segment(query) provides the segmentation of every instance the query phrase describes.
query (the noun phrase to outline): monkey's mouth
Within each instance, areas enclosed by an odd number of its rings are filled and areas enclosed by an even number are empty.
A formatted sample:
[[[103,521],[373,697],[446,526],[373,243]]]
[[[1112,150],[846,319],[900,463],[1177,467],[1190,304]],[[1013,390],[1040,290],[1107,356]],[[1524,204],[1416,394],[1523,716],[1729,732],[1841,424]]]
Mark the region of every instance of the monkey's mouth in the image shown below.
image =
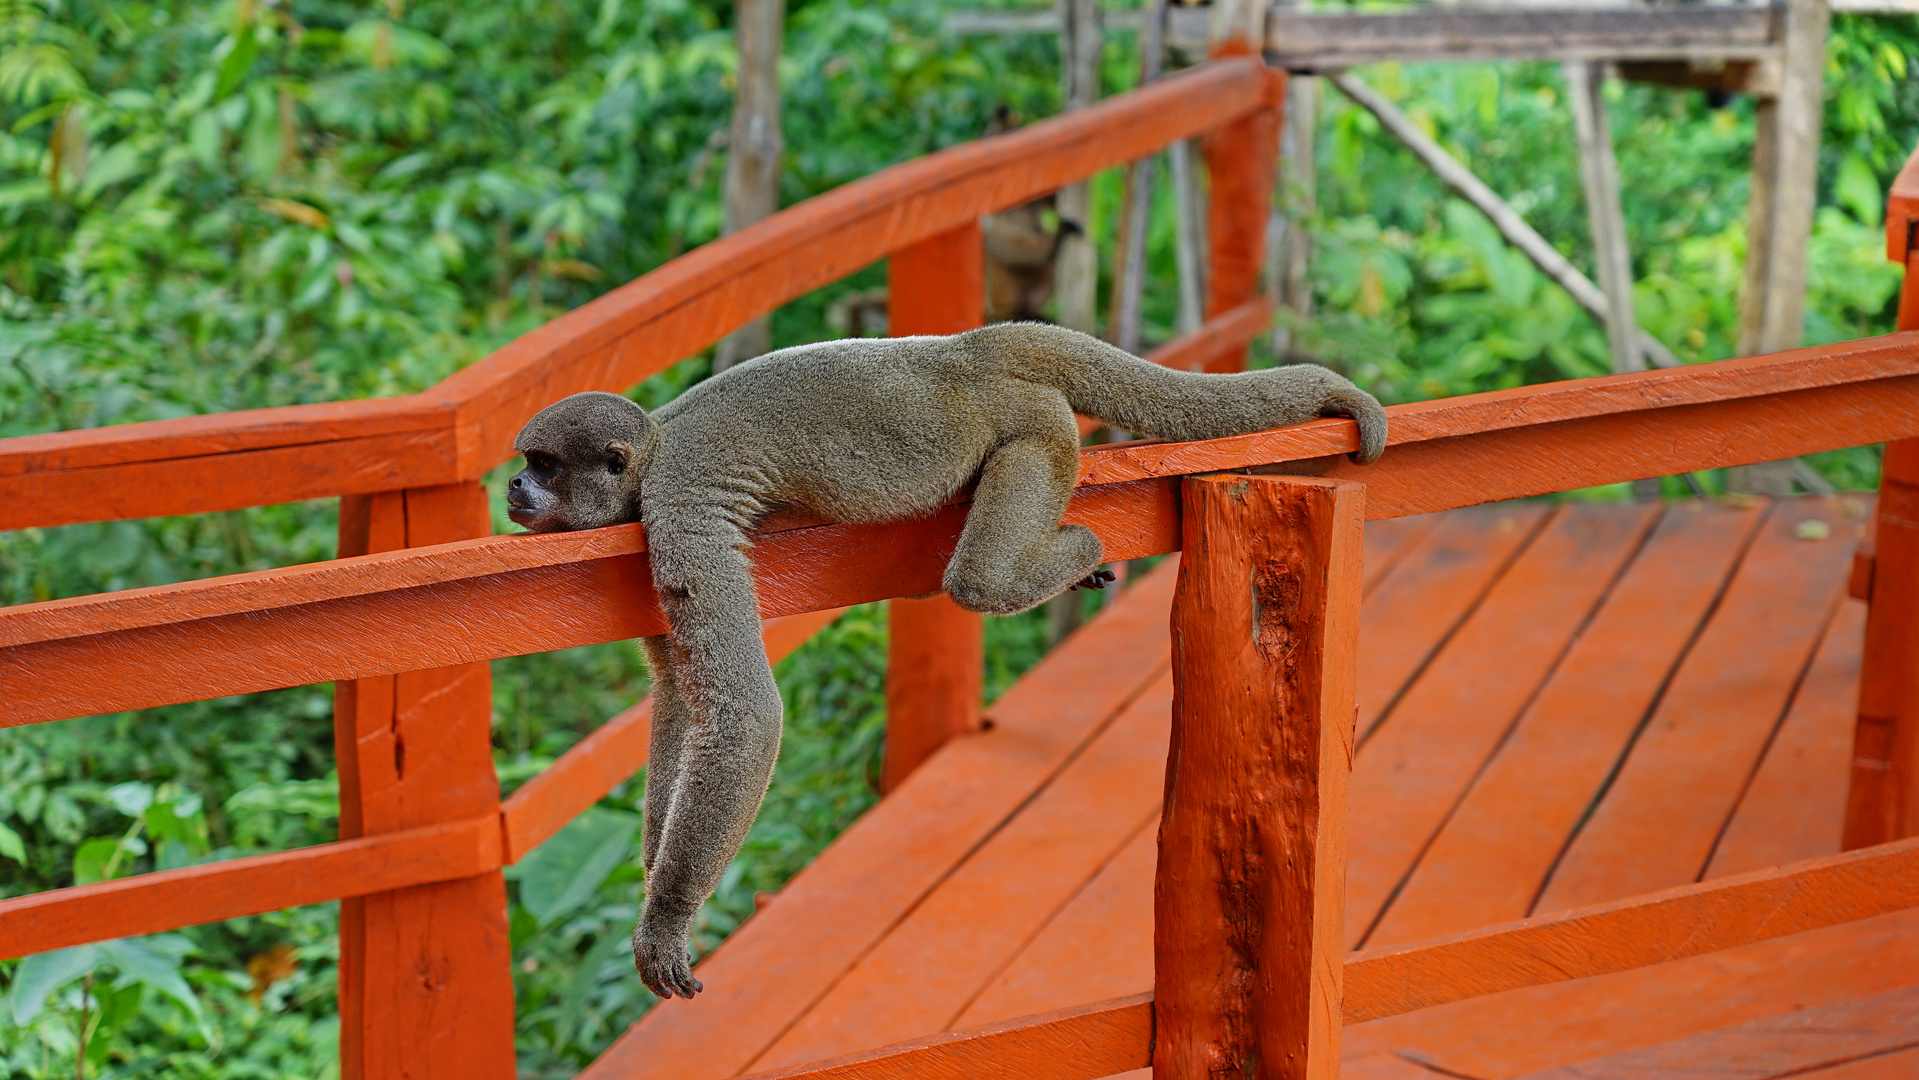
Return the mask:
[[[521,505],[508,501],[507,515],[514,523],[533,531],[552,531],[554,525],[545,514],[532,507]]]

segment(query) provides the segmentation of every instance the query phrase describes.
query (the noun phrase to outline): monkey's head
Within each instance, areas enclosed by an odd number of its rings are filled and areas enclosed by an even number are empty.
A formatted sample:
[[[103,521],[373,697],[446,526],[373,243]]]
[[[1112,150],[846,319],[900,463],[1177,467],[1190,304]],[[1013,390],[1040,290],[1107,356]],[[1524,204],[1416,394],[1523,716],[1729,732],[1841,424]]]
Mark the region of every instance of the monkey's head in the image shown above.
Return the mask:
[[[508,514],[514,522],[536,532],[584,530],[638,519],[640,484],[660,437],[658,425],[636,404],[614,393],[588,392],[571,395],[543,409],[522,428],[513,447],[526,458],[526,467],[510,479],[507,492]]]

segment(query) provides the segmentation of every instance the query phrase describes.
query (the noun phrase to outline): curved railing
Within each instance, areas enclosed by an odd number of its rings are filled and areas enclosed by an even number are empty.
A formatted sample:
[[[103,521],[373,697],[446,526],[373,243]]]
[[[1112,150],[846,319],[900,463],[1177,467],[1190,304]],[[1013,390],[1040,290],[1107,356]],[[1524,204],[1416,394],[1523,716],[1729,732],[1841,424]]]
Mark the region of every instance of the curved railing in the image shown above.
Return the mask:
[[[342,897],[342,1049],[348,1076],[512,1076],[511,996],[500,871],[645,763],[646,703],[622,713],[501,804],[487,744],[486,660],[662,630],[639,525],[568,534],[488,537],[474,479],[505,456],[511,433],[531,411],[566,391],[627,386],[786,299],[892,252],[927,266],[976,249],[975,218],[1193,133],[1213,131],[1216,259],[1211,328],[1162,357],[1186,366],[1242,348],[1268,310],[1250,295],[1282,80],[1250,60],[1228,60],[1086,111],[886,171],[686,257],[537,331],[423,395],[390,401],[302,407],[10,440],[0,450],[0,527],[223,508],[341,493],[343,550],[365,552],[331,562],[0,609],[0,724],[13,725],[337,680],[344,840],[0,901],[0,958]],[[892,1048],[793,1075],[1099,1077],[1154,1062],[1184,1076],[1186,1047],[1258,1040],[1260,1054],[1291,1054],[1309,1076],[1333,1074],[1339,1025],[1491,992],[1621,970],[1919,904],[1919,841],[1901,839],[1844,855],[1411,947],[1343,954],[1344,775],[1350,769],[1361,521],[1884,441],[1919,440],[1919,274],[1908,274],[1899,333],[1839,345],[1394,407],[1388,454],[1364,469],[1343,458],[1358,442],[1350,420],[1326,420],[1234,439],[1089,448],[1067,518],[1091,526],[1115,561],[1183,549],[1175,672],[1185,687],[1230,687],[1244,696],[1185,693],[1173,706],[1182,782],[1170,788],[1160,859],[1156,920],[1179,946],[1160,950],[1156,993]],[[968,507],[962,499],[924,519],[871,526],[774,520],[755,534],[754,571],[771,653],[783,654],[842,606],[933,591]],[[1919,611],[1894,585],[1919,580],[1919,545],[1885,544],[1901,519],[1883,516],[1869,590],[1880,632]],[[1896,187],[1888,222],[1896,258],[1919,263],[1919,154]],[[1228,698],[1274,715],[1286,755],[1243,744]],[[1264,611],[1243,585],[1278,565],[1299,586],[1298,603]],[[978,312],[936,312],[896,289],[897,320],[966,322]],[[1279,844],[1287,874],[1245,881],[1246,853]],[[1910,658],[1868,646],[1867,683]],[[1905,808],[1913,783],[1897,775],[1881,799]],[[1222,941],[1206,928],[1231,925],[1258,939]],[[1901,712],[1887,721],[1911,739],[1919,724]],[[1246,790],[1286,791],[1286,798],[1247,803]],[[1233,978],[1254,957],[1260,978]]]

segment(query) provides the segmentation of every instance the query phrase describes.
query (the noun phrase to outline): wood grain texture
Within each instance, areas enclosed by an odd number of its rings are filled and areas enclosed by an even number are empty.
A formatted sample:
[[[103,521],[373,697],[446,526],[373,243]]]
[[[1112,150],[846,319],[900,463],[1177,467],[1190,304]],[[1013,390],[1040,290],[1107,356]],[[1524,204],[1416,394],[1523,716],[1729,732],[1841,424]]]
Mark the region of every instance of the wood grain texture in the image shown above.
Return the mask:
[[[1110,859],[1157,809],[1160,779],[1164,774],[1172,680],[1163,672],[1080,751],[1017,815],[950,871],[940,887],[912,910],[766,1053],[758,1067],[785,1066],[951,1029],[980,990],[1106,860]]]
[[[654,1008],[581,1075],[592,1080],[618,1076],[669,1076],[679,1080],[715,1080],[748,1072],[776,1040],[941,883],[954,866],[987,841],[1114,716],[1163,670],[1169,660],[1165,621],[1178,560],[1170,560],[1129,584],[1118,598],[1046,657],[988,710],[989,730],[950,742],[897,790],[861,818],[784,887],[776,899],[704,960],[698,970],[707,987],[696,1003],[668,1002]]]
[[[1552,873],[1533,913],[1550,913],[1698,881],[1843,596],[1850,556],[1849,517],[1840,501],[1808,498],[1775,502],[1708,623],[1682,661],[1613,780]],[[1800,530],[1810,520],[1825,526],[1824,534]]]
[[[1763,8],[1735,7],[1691,9],[1633,8],[1555,4],[1550,10],[1526,11],[1488,5],[1479,9],[1350,14],[1302,11],[1284,6],[1273,7],[1265,26],[1267,54],[1273,63],[1299,70],[1334,70],[1366,63],[1511,59],[1618,59],[1682,57],[1702,53],[1718,57],[1755,57],[1770,54],[1776,39],[1772,13]]]
[[[307,904],[477,875],[502,865],[498,820],[480,818],[158,872],[0,900],[0,960],[101,940],[152,933]]]
[[[1209,177],[1206,317],[1216,318],[1243,306],[1258,292],[1266,242],[1267,219],[1270,215],[1285,90],[1284,72],[1270,71],[1267,107],[1252,111],[1208,133],[1201,141]],[[1247,348],[1243,346],[1222,350],[1208,358],[1202,370],[1218,372],[1238,371],[1246,368]],[[1250,43],[1242,38],[1214,46],[1215,58],[1242,56],[1252,51]],[[1254,0],[1236,0],[1251,9]]]
[[[391,1078],[510,1078],[514,1075],[513,1002],[504,882],[497,866],[471,876],[344,898],[340,910],[340,1061],[343,1080],[387,1080]],[[491,668],[483,662],[411,672],[336,684],[335,733],[343,840],[484,817],[493,819],[492,836],[499,842],[499,788],[491,748]],[[487,535],[491,525],[484,488],[475,482],[352,498],[341,514],[340,550],[352,555],[392,546],[421,546]]]
[[[1216,476],[1185,481],[1184,550],[1172,617],[1175,693],[1154,896],[1155,1035],[1154,1074],[1158,1080],[1193,1080],[1228,1073],[1258,1080],[1336,1078],[1339,1058],[1346,781],[1352,758],[1364,490],[1358,484]]]
[[[1919,905],[1919,839],[1873,848],[1463,934],[1436,942],[1359,952],[1346,962],[1345,1022],[1358,1023],[1480,995],[1622,971],[1872,917]]]
[[[932,1036],[841,1059],[752,1074],[750,1080],[1092,1080],[1143,1066],[1150,1060],[1153,1035],[1153,1006],[1150,995],[1138,995],[958,1033]],[[608,1077],[636,1074],[606,1073]]]
[[[880,781],[882,791],[891,791],[950,738],[978,730],[981,716],[984,655],[982,618],[943,595],[919,599],[894,599],[889,606],[889,644],[886,686],[887,726]],[[984,323],[984,251],[977,220],[897,251],[889,258],[889,332],[895,336],[960,333]]]
[[[1353,836],[1348,869],[1346,923],[1348,948],[1363,942],[1486,763],[1561,660],[1572,639],[1605,595],[1655,519],[1656,507],[1644,504],[1627,507],[1572,503],[1564,505],[1500,579],[1359,751],[1350,789],[1354,807],[1364,807],[1369,825]]]
[[[1672,504],[1545,683],[1424,853],[1368,941],[1375,946],[1399,945],[1526,917],[1564,845],[1613,769],[1736,565],[1763,513],[1756,506],[1743,509],[1703,501]],[[1521,637],[1526,622],[1511,622],[1505,632]],[[1359,763],[1362,775],[1371,763],[1363,749]]]
[[[1866,611],[1864,604],[1844,602],[1833,619],[1790,708],[1715,850],[1704,876],[1708,879],[1834,854],[1841,851]]]
[[[1919,987],[1910,987],[1814,1008],[1799,1009],[1650,1046],[1636,1048],[1532,1074],[1524,1080],[1603,1080],[1775,1078],[1827,1075],[1825,1069],[1919,1048]]]

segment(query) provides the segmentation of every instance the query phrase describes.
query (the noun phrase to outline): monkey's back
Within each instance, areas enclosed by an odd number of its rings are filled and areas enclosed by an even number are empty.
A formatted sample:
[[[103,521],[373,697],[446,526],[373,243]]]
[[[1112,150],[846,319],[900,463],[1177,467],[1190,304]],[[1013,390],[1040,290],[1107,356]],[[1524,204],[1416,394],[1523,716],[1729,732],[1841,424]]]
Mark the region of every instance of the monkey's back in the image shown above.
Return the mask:
[[[1070,409],[1061,391],[1013,378],[999,358],[985,355],[963,336],[848,339],[780,350],[763,355],[697,385],[653,414],[663,429],[654,474],[702,477],[700,490],[656,491],[649,478],[645,500],[732,498],[744,519],[776,506],[793,506],[839,521],[879,521],[925,513],[941,504],[974,478],[988,453],[1008,439],[1042,432],[1071,444],[1077,437]]]

